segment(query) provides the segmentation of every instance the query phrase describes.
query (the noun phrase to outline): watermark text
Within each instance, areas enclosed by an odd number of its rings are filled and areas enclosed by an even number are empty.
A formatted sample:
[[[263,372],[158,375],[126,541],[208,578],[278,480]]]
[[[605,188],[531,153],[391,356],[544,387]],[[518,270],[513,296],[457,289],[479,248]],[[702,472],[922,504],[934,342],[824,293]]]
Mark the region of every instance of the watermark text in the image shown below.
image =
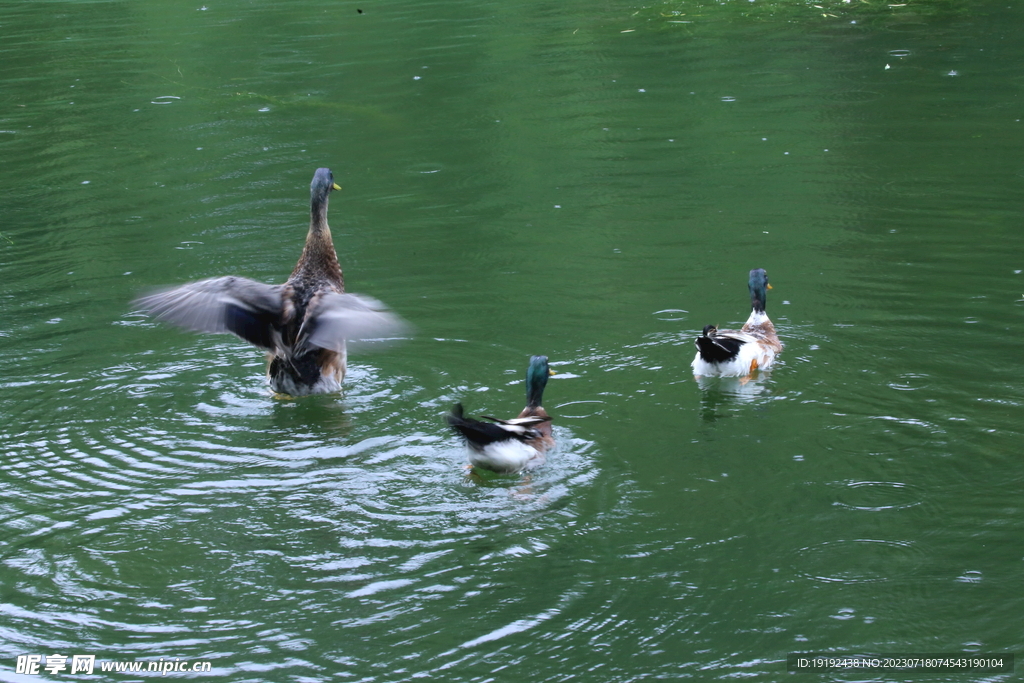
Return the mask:
[[[166,674],[171,673],[203,673],[210,672],[212,668],[211,662],[182,660],[178,658],[153,660],[97,661],[96,656],[77,654],[71,655],[57,654],[41,655],[17,655],[15,672],[19,674],[32,675],[39,675],[45,672],[52,675],[67,674],[92,674],[96,672],[111,672],[134,673],[144,672]]]

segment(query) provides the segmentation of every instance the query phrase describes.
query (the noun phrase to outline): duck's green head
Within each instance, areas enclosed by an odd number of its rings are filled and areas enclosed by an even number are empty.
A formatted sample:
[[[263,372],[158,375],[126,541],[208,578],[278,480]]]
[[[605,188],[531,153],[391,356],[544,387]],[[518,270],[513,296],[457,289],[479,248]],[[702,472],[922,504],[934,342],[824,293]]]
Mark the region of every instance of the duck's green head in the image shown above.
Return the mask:
[[[329,168],[319,168],[315,173],[311,185],[311,197],[314,202],[324,202],[332,190],[339,190],[342,188],[334,182],[333,175]]]
[[[755,269],[750,271],[748,284],[751,298],[752,309],[758,312],[764,312],[766,303],[766,291],[771,288],[766,271],[763,269]]]
[[[529,366],[526,373],[526,382],[527,404],[530,407],[537,407],[541,405],[543,392],[548,380],[549,376],[555,374],[549,367],[547,356],[536,355],[531,357]]]

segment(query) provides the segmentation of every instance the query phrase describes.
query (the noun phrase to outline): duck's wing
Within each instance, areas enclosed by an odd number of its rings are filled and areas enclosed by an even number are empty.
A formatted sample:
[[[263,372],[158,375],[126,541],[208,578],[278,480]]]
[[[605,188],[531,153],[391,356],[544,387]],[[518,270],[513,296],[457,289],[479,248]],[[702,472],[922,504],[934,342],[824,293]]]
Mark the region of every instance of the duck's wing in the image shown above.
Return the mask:
[[[480,418],[488,420],[498,424],[516,428],[531,427],[553,420],[550,416],[531,416],[515,418],[507,420],[500,419],[485,415],[481,415]]]
[[[758,338],[746,332],[737,330],[717,330],[714,336],[720,338],[728,340],[733,340],[743,343],[757,342]]]
[[[478,449],[493,443],[515,439],[522,441],[539,435],[535,430],[527,426],[507,424],[512,421],[502,421],[486,416],[481,417],[498,423],[493,424],[465,416],[461,403],[457,403],[446,417],[447,423],[457,431],[461,433],[471,445]]]
[[[149,312],[157,318],[193,331],[213,333],[232,333],[261,348],[275,349],[279,335],[274,331],[280,328],[283,309],[281,286],[264,284],[244,278],[229,276],[208,279],[158,291],[139,298],[132,303],[135,308]]]
[[[346,340],[373,339],[386,339],[401,336],[409,330],[409,325],[399,316],[391,311],[381,302],[371,297],[349,293],[325,292],[314,296],[307,309],[306,316],[298,336],[299,341],[322,348],[340,352],[344,350]]]
[[[714,333],[700,336],[695,339],[695,344],[702,359],[711,363],[720,363],[729,361],[738,355],[741,347],[747,343],[756,342],[757,338],[744,332],[735,330],[716,330]]]

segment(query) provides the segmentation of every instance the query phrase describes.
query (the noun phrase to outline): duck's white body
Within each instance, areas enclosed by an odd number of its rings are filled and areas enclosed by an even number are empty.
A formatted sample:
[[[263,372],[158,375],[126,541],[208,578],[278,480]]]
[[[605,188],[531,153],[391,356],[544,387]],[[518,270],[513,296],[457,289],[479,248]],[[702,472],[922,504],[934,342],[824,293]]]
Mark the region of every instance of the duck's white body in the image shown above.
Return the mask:
[[[515,438],[493,443],[485,446],[479,450],[469,448],[469,461],[475,467],[481,467],[488,470],[500,473],[516,473],[541,465],[545,460],[544,454],[536,448]]]
[[[766,290],[771,288],[768,282],[766,272],[762,269],[755,269],[750,272],[749,288],[751,296],[752,310],[748,319],[740,330],[719,330],[715,325],[709,325],[704,328],[702,335],[695,340],[697,352],[691,364],[695,377],[747,377],[759,370],[768,370],[773,366],[782,348],[773,324],[765,312]]]
[[[765,343],[765,340],[741,330],[717,330],[717,336],[735,340],[740,342],[739,352],[732,359],[721,362],[710,362],[704,359],[698,350],[691,364],[694,375],[710,377],[732,377],[749,375],[755,370],[766,370],[772,368],[781,345]],[[744,331],[753,324],[759,327],[766,321],[771,324],[764,313],[752,312],[750,317],[743,327]]]

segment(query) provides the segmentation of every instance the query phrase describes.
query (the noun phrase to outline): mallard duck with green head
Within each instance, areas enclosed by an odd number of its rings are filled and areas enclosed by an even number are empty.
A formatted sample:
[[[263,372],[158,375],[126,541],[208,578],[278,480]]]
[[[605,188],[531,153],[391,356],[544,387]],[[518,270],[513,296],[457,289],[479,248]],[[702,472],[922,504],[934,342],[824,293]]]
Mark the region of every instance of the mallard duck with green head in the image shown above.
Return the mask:
[[[740,330],[720,330],[714,325],[707,325],[695,342],[697,353],[692,362],[693,373],[697,376],[726,377],[747,376],[758,370],[767,370],[773,365],[782,348],[774,327],[766,312],[766,290],[771,289],[766,271],[762,269],[750,270],[748,285],[751,298],[752,310],[748,319]]]
[[[526,388],[527,404],[517,417],[509,420],[502,420],[488,416],[479,416],[487,422],[465,416],[462,404],[458,402],[446,419],[449,425],[464,437],[469,451],[469,458],[472,466],[504,474],[516,473],[537,467],[545,462],[545,454],[555,443],[552,435],[551,418],[541,405],[543,393],[550,375],[555,373],[549,369],[547,356],[532,356],[526,374]]]
[[[340,189],[328,168],[316,170],[311,185],[310,223],[303,252],[288,280],[283,285],[270,285],[237,276],[218,277],[186,284],[153,293],[134,301],[135,306],[163,320],[193,331],[213,333],[231,333],[268,352],[268,374],[271,388],[280,394],[303,395],[339,391],[347,366],[347,340],[395,337],[406,328],[403,320],[375,299],[345,292],[344,280],[327,221],[328,198],[331,191]]]

